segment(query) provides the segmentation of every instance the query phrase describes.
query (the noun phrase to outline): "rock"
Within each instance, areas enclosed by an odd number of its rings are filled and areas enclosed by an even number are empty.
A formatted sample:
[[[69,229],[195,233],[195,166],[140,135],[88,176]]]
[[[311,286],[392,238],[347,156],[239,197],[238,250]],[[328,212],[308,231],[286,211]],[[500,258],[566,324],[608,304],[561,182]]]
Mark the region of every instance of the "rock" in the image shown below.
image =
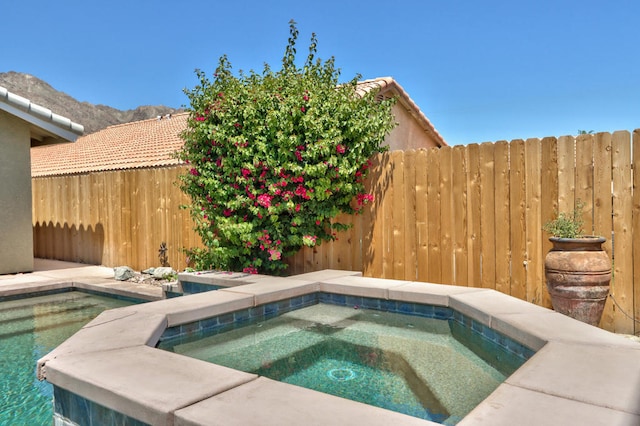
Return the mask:
[[[176,270],[175,272],[171,267],[159,267],[154,269],[152,274],[155,279],[162,279],[167,276],[169,275],[176,274]]]
[[[114,268],[114,278],[117,280],[122,281],[126,281],[134,277],[135,276],[135,272],[130,267],[126,266],[120,266],[122,267],[118,267]]]
[[[151,268],[146,269],[142,271],[141,272],[141,273],[151,275],[155,274],[154,273],[155,268],[151,267]]]

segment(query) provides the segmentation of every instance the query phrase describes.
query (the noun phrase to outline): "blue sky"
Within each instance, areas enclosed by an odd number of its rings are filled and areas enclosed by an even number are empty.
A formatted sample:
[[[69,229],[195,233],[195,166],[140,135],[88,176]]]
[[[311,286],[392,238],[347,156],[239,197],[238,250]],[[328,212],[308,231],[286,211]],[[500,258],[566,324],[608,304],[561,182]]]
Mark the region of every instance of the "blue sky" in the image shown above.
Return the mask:
[[[607,131],[640,129],[640,3],[636,0],[545,0],[527,1],[479,0],[313,1],[167,1],[163,0],[57,1],[0,1],[0,72],[15,71],[32,74],[79,100],[124,109],[160,104],[178,108],[189,102],[182,90],[196,85],[195,68],[212,74],[220,55],[227,54],[235,70],[261,70],[265,62],[278,69],[287,40],[289,19],[296,20],[300,33],[298,48],[300,60],[305,58],[311,32],[317,33],[319,57],[326,59],[333,55],[345,81],[359,73],[365,78],[392,76],[399,82],[449,143],[455,144],[574,134],[581,130]]]

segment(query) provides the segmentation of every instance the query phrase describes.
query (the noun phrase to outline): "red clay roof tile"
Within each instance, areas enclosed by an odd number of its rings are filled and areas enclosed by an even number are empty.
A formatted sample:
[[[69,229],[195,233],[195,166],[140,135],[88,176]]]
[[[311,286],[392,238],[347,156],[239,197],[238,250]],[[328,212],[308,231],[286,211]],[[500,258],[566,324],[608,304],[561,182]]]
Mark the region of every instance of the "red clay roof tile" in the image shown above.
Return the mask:
[[[97,132],[78,138],[77,142],[50,146],[39,146],[31,149],[31,165],[32,177],[37,177],[72,174],[111,170],[163,166],[181,164],[174,154],[183,144],[180,134],[186,127],[188,113],[181,113],[159,119],[152,119],[112,126]]]

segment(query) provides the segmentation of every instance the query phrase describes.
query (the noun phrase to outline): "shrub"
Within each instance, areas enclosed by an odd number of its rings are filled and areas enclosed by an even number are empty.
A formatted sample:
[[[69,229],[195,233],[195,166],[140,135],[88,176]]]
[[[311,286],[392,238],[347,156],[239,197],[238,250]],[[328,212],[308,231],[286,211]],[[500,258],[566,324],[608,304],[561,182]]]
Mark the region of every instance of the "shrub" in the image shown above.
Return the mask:
[[[275,72],[266,64],[261,75],[253,71],[234,75],[226,55],[220,58],[213,81],[209,81],[202,71],[196,70],[200,83],[194,89],[185,91],[190,101],[188,126],[182,137],[186,143],[178,156],[189,165],[189,172],[181,177],[181,189],[191,197],[190,211],[205,248],[186,251],[197,269],[221,269],[250,272],[279,272],[286,268],[285,258],[296,253],[303,246],[312,246],[331,239],[347,226],[333,220],[340,213],[357,213],[373,196],[364,192],[363,181],[368,171],[371,156],[384,150],[381,146],[385,136],[395,125],[391,111],[395,99],[377,100],[375,90],[361,96],[356,93],[357,76],[343,85],[338,82],[340,72],[335,67],[333,58],[325,61],[316,58],[316,36],[312,35],[307,58],[301,69],[295,63],[298,31],[293,20],[280,71]]]
[[[582,217],[584,204],[581,200],[577,200],[572,213],[566,213],[562,212],[558,213],[556,219],[548,222],[544,225],[543,230],[550,234],[551,236],[561,238],[578,238],[583,236],[583,222]]]

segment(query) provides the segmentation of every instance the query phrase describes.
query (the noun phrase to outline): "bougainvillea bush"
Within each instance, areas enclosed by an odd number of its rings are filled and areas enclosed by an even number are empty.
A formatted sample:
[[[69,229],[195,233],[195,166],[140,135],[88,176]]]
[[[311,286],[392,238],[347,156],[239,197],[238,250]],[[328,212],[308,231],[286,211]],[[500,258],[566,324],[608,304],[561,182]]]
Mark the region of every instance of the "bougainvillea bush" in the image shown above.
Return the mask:
[[[226,56],[221,57],[212,82],[200,71],[196,71],[200,82],[194,89],[185,91],[190,101],[188,126],[182,136],[185,142],[179,157],[188,164],[188,173],[182,176],[181,188],[191,199],[190,211],[205,248],[187,250],[195,269],[220,269],[237,271],[278,273],[287,267],[284,259],[306,246],[313,246],[334,238],[337,232],[347,226],[332,220],[340,213],[357,213],[372,197],[364,192],[363,180],[367,173],[371,156],[385,149],[381,146],[385,136],[395,125],[391,111],[394,99],[375,101],[375,90],[363,95],[356,94],[357,76],[347,83],[338,83],[340,72],[334,67],[334,58],[324,61],[316,58],[316,36],[312,35],[307,58],[302,67],[296,65],[297,27],[292,21],[281,70],[273,71],[267,64],[261,74],[255,72],[234,74]]]

